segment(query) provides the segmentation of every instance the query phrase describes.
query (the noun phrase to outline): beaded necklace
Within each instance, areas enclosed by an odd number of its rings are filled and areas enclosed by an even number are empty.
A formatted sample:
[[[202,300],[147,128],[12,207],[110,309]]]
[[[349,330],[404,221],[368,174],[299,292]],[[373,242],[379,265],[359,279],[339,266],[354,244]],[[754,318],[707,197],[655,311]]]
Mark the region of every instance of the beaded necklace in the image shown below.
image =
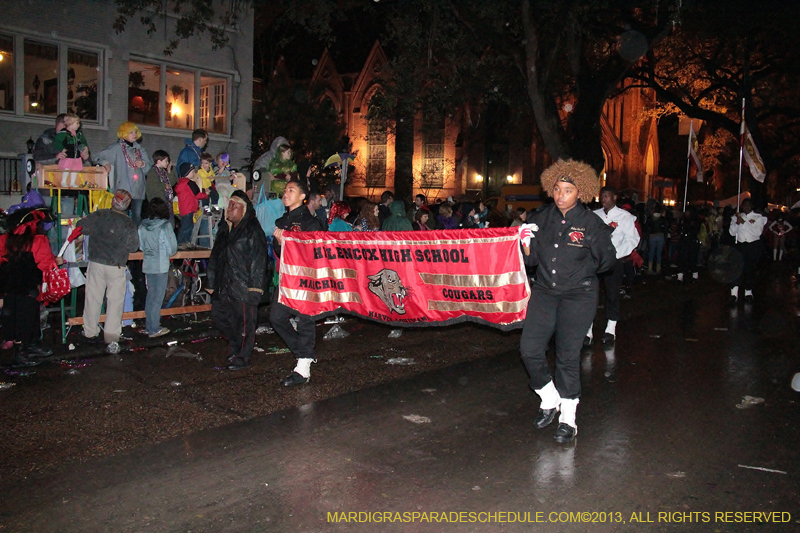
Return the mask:
[[[173,190],[169,181],[168,173],[167,169],[156,166],[155,169],[156,173],[160,180],[164,184],[165,188],[164,194],[166,202],[169,204],[173,201]]]
[[[138,148],[134,148],[135,162],[131,160],[125,145],[126,143],[121,139],[120,143],[124,157],[129,168],[137,168],[136,163],[142,162],[143,160],[141,152]]]

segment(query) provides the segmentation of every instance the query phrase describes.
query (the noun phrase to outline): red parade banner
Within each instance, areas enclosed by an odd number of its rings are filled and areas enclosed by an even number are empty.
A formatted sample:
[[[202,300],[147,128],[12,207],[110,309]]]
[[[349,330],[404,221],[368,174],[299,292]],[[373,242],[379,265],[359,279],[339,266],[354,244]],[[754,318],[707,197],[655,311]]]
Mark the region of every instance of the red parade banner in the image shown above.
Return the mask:
[[[284,232],[280,265],[279,302],[304,314],[319,318],[330,314],[349,313],[383,323],[399,326],[437,326],[469,321],[482,323],[506,330],[521,327],[525,317],[530,291],[516,228],[485,229],[402,232]]]

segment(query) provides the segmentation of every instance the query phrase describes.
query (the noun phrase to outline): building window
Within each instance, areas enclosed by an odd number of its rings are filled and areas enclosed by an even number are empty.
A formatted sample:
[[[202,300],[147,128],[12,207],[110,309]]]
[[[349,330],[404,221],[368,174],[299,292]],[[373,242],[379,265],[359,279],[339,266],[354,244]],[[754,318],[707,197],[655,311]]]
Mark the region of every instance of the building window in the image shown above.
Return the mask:
[[[129,76],[128,119],[139,124],[184,130],[202,128],[211,133],[227,134],[229,130],[229,102],[230,78],[222,76],[215,76],[182,67],[131,60],[129,64]]]
[[[25,99],[25,112],[31,114],[56,116],[58,112],[58,97],[59,93],[58,74],[58,46],[32,41],[25,39],[24,44],[24,77]]]
[[[194,72],[182,71],[167,66],[166,85],[166,98],[164,127],[190,130],[194,129],[195,77]]]
[[[159,126],[159,81],[161,77],[161,65],[153,64],[129,61],[128,88],[128,120],[140,125]]]
[[[378,187],[385,187],[386,179],[386,162],[387,156],[386,151],[387,133],[385,124],[383,120],[373,118],[368,120],[368,150],[367,187],[371,188]]]
[[[0,111],[14,111],[15,66],[14,63],[14,40],[12,36],[0,34]]]
[[[420,178],[420,187],[423,189],[440,189],[444,187],[444,156],[445,128],[444,119],[435,121],[426,121],[423,126],[423,166]]]
[[[97,53],[69,48],[67,55],[68,59],[67,84],[67,111],[77,114],[82,120],[98,121],[98,91],[99,57]]]
[[[227,80],[224,78],[214,77],[203,75],[200,80],[201,84],[200,93],[200,127],[211,133],[227,133]]]

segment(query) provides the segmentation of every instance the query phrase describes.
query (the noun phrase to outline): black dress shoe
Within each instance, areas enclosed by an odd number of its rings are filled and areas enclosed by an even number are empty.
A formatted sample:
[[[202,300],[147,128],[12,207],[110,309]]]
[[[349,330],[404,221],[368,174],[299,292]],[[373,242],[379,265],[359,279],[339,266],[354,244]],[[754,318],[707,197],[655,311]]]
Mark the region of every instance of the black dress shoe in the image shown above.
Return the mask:
[[[282,385],[288,387],[304,384],[309,382],[310,378],[307,378],[294,371],[282,381]]]
[[[744,299],[744,303],[747,304],[753,304],[754,300],[753,295],[745,295]]]
[[[535,429],[542,429],[546,427],[553,422],[557,413],[558,413],[558,408],[548,409],[542,409],[540,408],[537,416],[534,422]]]
[[[607,332],[603,334],[602,341],[603,344],[613,344],[615,341],[615,335]]]
[[[583,341],[583,346],[586,347],[591,347],[593,343],[593,338],[586,335]]]
[[[50,349],[35,345],[27,345],[24,349],[27,355],[27,356],[37,358],[50,357],[54,352]]]
[[[40,364],[40,362],[31,360],[26,356],[22,354],[16,354],[12,362],[12,367],[30,367],[35,366]]]
[[[226,368],[231,371],[235,371],[249,368],[250,366],[249,362],[237,357],[233,361],[230,365]]]
[[[738,298],[736,296],[730,295],[728,301],[728,305],[732,307],[735,306],[736,306]]]
[[[577,433],[577,429],[567,424],[563,423],[559,423],[554,439],[557,442],[563,444],[573,441]]]

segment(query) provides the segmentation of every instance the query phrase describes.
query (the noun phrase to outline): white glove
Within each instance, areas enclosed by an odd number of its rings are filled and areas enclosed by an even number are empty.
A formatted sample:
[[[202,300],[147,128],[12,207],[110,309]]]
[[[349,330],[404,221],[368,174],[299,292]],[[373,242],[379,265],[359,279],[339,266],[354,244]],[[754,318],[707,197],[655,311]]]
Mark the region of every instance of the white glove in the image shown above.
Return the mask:
[[[518,227],[519,237],[523,246],[530,247],[531,240],[534,236],[534,233],[539,229],[537,225],[532,223],[519,225]]]

